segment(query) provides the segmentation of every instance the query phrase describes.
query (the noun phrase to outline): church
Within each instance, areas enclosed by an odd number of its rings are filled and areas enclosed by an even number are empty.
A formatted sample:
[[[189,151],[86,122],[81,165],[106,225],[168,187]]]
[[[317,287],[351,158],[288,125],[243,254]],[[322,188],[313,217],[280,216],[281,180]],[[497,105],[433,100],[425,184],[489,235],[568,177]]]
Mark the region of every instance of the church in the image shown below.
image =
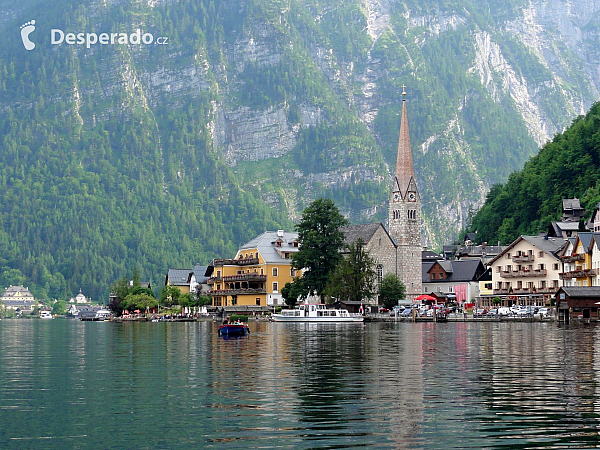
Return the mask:
[[[421,232],[422,227],[421,212],[421,199],[415,179],[405,97],[407,92],[403,92],[402,111],[396,166],[390,192],[388,212],[388,229],[380,223],[354,225],[343,228],[347,245],[361,238],[366,244],[366,249],[376,262],[377,281],[380,282],[384,275],[390,272],[396,274],[406,287],[406,301],[412,301],[422,293]]]

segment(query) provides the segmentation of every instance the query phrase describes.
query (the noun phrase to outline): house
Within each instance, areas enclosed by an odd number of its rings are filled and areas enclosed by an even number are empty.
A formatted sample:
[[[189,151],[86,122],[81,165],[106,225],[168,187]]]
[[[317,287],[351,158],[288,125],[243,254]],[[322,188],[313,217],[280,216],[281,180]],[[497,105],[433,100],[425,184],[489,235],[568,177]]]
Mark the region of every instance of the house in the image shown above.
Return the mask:
[[[445,294],[451,294],[450,297],[455,297],[456,301],[471,303],[479,296],[479,280],[489,274],[481,260],[443,260],[432,262],[422,262],[422,283],[424,292],[435,292],[437,297],[441,298]]]
[[[35,299],[26,286],[11,286],[7,287],[0,296],[0,302],[3,308],[23,312],[32,312],[35,304]]]
[[[558,320],[566,322],[579,319],[598,321],[599,316],[598,309],[600,305],[600,286],[564,286],[559,289],[556,295],[556,304],[558,315]]]
[[[201,295],[208,295],[208,291],[211,289],[207,282],[209,277],[205,275],[208,266],[196,264],[190,272],[188,276],[188,282],[191,293],[196,293],[199,287]]]
[[[595,276],[592,277],[592,286],[600,286],[600,233],[594,232],[592,236],[590,244],[591,262],[591,268],[595,270]]]
[[[581,207],[579,199],[574,198],[572,199],[563,199],[562,214],[561,221],[551,222],[548,232],[548,237],[566,238],[577,236],[579,229],[579,223],[585,210]]]
[[[214,259],[206,269],[205,276],[209,277],[207,281],[211,288],[208,292],[212,299],[212,307],[253,307],[258,310],[285,304],[280,290],[286,283],[301,275],[301,271],[294,270],[291,265],[291,256],[299,250],[298,234],[294,232],[286,232],[282,230],[265,232],[240,247],[235,257],[231,259]]]
[[[481,260],[485,266],[506,248],[506,246],[498,246],[488,245],[486,241],[480,245],[466,245],[459,248],[455,251],[455,255],[456,259],[465,260],[469,259],[474,260]]]
[[[560,255],[563,265],[563,271],[559,274],[564,286],[592,286],[592,279],[596,277],[598,269],[592,268],[592,251],[595,246],[591,245],[594,233],[588,232],[579,232],[575,238],[568,239],[570,242],[566,245]],[[600,233],[596,235],[600,238]]]
[[[365,245],[364,248],[375,263],[377,289],[386,273],[391,273],[397,275],[397,265],[396,244],[382,223],[377,222],[375,223],[353,225],[342,227],[341,230],[344,233],[345,243],[348,246],[362,240]],[[375,304],[378,302],[375,296],[370,303]]]
[[[175,286],[179,289],[182,294],[190,293],[190,286],[189,277],[191,270],[189,269],[169,269],[167,274],[165,278],[165,286]]]
[[[533,305],[549,305],[551,297],[553,297],[559,288],[560,278],[559,274],[563,271],[559,254],[567,243],[565,239],[546,236],[520,236],[489,263],[492,269],[493,295],[502,298],[504,306],[510,306],[514,304]]]
[[[590,220],[588,221],[587,226],[588,229],[593,232],[600,232],[600,203],[598,203],[595,208],[593,212]]]

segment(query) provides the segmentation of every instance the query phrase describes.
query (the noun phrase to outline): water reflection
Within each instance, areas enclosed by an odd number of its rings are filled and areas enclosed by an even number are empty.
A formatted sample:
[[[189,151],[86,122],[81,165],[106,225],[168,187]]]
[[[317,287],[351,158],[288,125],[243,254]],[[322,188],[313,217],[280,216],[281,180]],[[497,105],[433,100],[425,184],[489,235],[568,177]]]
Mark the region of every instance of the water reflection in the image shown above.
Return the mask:
[[[251,323],[251,334],[243,339],[227,340],[217,337],[217,323],[87,323],[63,320],[45,321],[7,320],[0,322],[0,448],[107,448],[269,447],[320,448],[365,446],[383,448],[578,448],[597,446],[599,421],[600,327],[533,323],[359,324],[303,324]]]

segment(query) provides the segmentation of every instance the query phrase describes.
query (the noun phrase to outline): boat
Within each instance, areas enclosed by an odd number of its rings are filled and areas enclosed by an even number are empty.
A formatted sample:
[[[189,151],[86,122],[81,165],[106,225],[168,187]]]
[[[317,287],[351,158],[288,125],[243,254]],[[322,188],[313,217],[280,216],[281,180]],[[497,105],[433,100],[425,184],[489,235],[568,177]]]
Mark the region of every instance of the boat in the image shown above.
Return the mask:
[[[301,304],[298,309],[290,309],[282,310],[281,313],[271,315],[272,320],[276,322],[318,322],[364,322],[364,317],[360,314],[351,314],[345,309],[328,309],[325,304]]]
[[[52,314],[48,311],[41,311],[40,314],[40,319],[53,319],[53,318]]]
[[[218,330],[218,334],[222,336],[244,336],[250,333],[248,326],[244,324],[225,324],[220,326]]]

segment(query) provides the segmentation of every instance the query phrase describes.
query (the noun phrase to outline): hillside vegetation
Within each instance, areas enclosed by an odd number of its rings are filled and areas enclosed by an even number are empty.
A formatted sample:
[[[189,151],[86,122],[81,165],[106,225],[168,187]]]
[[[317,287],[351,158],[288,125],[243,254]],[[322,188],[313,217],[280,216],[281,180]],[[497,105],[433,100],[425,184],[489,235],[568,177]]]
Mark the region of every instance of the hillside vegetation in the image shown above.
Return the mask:
[[[469,231],[477,231],[479,241],[497,242],[508,244],[522,234],[536,234],[547,231],[551,221],[560,219],[562,211],[562,198],[579,198],[586,211],[585,218],[589,219],[592,211],[600,200],[600,104],[596,103],[586,115],[578,117],[564,133],[558,135],[527,162],[522,170],[511,174],[507,182],[493,187],[487,197],[486,202],[473,218]]]

